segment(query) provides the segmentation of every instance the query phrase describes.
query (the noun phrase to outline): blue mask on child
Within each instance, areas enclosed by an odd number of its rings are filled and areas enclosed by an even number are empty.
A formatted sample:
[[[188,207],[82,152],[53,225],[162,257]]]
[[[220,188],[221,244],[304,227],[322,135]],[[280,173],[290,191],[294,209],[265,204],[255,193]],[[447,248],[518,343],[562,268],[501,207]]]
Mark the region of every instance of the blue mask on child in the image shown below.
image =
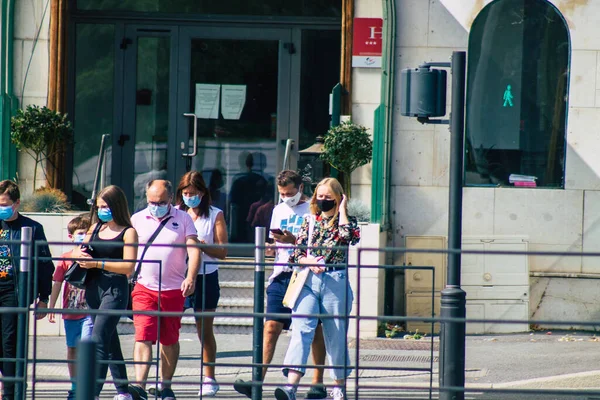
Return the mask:
[[[0,207],[0,220],[6,220],[10,219],[13,215],[14,213],[13,206],[4,206]]]
[[[159,219],[163,217],[168,213],[169,209],[169,205],[157,205],[149,204],[148,207],[151,215]]]
[[[195,195],[190,197],[184,196],[183,197],[183,201],[187,207],[192,208],[194,208],[198,207],[201,201],[202,197],[198,195]]]
[[[113,219],[112,212],[109,208],[102,208],[98,209],[98,216],[99,220],[106,223],[106,222],[110,222]]]
[[[74,235],[74,242],[77,243],[82,243],[84,240],[86,236],[86,234],[85,233],[82,233]]]

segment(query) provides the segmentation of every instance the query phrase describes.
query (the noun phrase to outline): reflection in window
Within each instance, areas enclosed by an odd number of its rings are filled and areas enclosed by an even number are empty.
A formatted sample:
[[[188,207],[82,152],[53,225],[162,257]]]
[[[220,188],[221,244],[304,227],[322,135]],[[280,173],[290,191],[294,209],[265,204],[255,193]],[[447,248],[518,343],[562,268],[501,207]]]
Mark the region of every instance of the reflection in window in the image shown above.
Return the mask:
[[[135,134],[134,190],[133,202],[135,211],[146,207],[145,187],[147,182],[154,179],[167,179],[167,154],[169,98],[170,54],[171,50],[169,37],[139,37],[137,43],[137,56]]]
[[[198,154],[191,162],[191,169],[201,172],[210,189],[213,205],[223,210],[228,225],[229,241],[235,243],[249,243],[254,241],[254,226],[269,226],[270,210],[274,205],[274,178],[278,171],[277,160],[277,131],[279,56],[279,42],[272,41],[220,39],[193,39],[191,44],[190,105],[198,116]],[[197,101],[202,90],[216,85],[221,94],[221,106],[213,113],[203,114]],[[244,94],[241,111],[226,101],[223,89],[225,85]],[[190,128],[190,146],[192,141]]]
[[[305,149],[316,143],[317,136],[324,136],[330,126],[329,103],[329,96],[333,88],[340,80],[339,70],[340,58],[341,35],[339,30],[302,30],[302,59],[300,93],[300,124],[298,149]],[[329,171],[324,170],[326,163],[317,156],[301,155],[298,161],[298,167],[305,180],[311,179],[312,185],[304,185],[306,194],[312,196],[312,190],[321,179],[328,175]]]
[[[465,181],[467,185],[481,185],[563,187],[565,149],[567,82],[570,47],[567,27],[561,15],[549,2],[541,0],[498,0],[485,7],[473,23],[469,39],[465,171]],[[514,183],[515,175],[526,175],[522,179],[533,183]]]
[[[113,116],[114,60],[114,40],[115,30],[113,25],[89,24],[78,24],[76,28],[75,74],[74,129],[73,169],[73,181],[72,204],[83,209],[87,208],[86,199],[90,197],[94,181],[99,150],[102,134],[113,132]],[[106,172],[104,178],[104,185],[110,185],[111,161],[111,149],[109,145],[105,158]]]
[[[77,0],[77,8],[81,10],[111,10],[144,12],[211,14],[247,15],[266,16],[305,16],[328,17],[341,17],[341,0],[320,0],[298,1],[265,0],[261,1],[235,0],[221,1],[171,0]]]

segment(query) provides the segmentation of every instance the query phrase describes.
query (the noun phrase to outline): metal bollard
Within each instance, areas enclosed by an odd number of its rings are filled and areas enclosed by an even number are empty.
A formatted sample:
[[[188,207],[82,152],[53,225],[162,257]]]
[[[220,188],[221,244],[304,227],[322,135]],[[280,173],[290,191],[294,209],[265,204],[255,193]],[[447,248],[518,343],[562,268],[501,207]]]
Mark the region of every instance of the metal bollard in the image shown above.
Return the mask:
[[[76,383],[76,400],[91,400],[95,398],[95,393],[97,374],[96,343],[89,340],[81,340],[77,346]]]
[[[255,227],[255,263],[254,286],[254,313],[261,314],[264,312],[264,289],[265,267],[265,237],[266,229],[263,227]],[[253,364],[262,364],[263,360],[262,354],[263,352],[263,327],[264,325],[263,316],[254,316],[253,339]],[[262,400],[262,386],[256,385],[252,385],[252,400]],[[253,369],[253,382],[258,382],[262,381],[262,366],[255,366]]]
[[[16,371],[16,378],[18,379],[15,384],[15,398],[20,400],[26,398],[26,370],[27,366],[26,359],[28,339],[28,312],[23,312],[18,314],[17,326]],[[18,307],[23,308],[29,306],[28,295],[29,287],[28,283],[29,273],[31,269],[32,239],[32,227],[21,227],[20,264],[18,278],[18,286],[17,290],[18,296]]]

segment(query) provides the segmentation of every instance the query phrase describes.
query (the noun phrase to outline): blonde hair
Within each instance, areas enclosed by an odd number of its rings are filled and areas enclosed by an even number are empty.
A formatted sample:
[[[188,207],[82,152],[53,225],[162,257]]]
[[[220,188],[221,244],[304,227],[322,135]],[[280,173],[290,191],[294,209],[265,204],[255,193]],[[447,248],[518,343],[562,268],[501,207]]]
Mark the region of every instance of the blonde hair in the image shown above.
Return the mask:
[[[336,202],[335,211],[333,217],[329,223],[330,227],[336,221],[339,213],[339,206],[341,202],[344,191],[341,184],[337,179],[333,178],[325,178],[317,184],[312,197],[310,201],[310,212],[315,215],[319,213],[320,209],[317,205],[317,194],[319,187],[324,186],[328,186],[332,193],[333,193],[333,197]]]

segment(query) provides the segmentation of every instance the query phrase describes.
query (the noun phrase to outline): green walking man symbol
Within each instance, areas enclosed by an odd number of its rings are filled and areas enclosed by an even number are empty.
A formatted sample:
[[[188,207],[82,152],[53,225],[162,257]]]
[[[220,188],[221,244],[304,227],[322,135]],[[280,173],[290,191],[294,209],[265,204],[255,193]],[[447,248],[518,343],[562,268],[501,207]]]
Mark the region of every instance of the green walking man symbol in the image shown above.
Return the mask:
[[[514,97],[511,92],[511,85],[507,85],[505,92],[504,90],[503,101],[504,99],[503,107],[507,107],[507,104],[509,107],[513,107],[513,101],[512,101]]]

